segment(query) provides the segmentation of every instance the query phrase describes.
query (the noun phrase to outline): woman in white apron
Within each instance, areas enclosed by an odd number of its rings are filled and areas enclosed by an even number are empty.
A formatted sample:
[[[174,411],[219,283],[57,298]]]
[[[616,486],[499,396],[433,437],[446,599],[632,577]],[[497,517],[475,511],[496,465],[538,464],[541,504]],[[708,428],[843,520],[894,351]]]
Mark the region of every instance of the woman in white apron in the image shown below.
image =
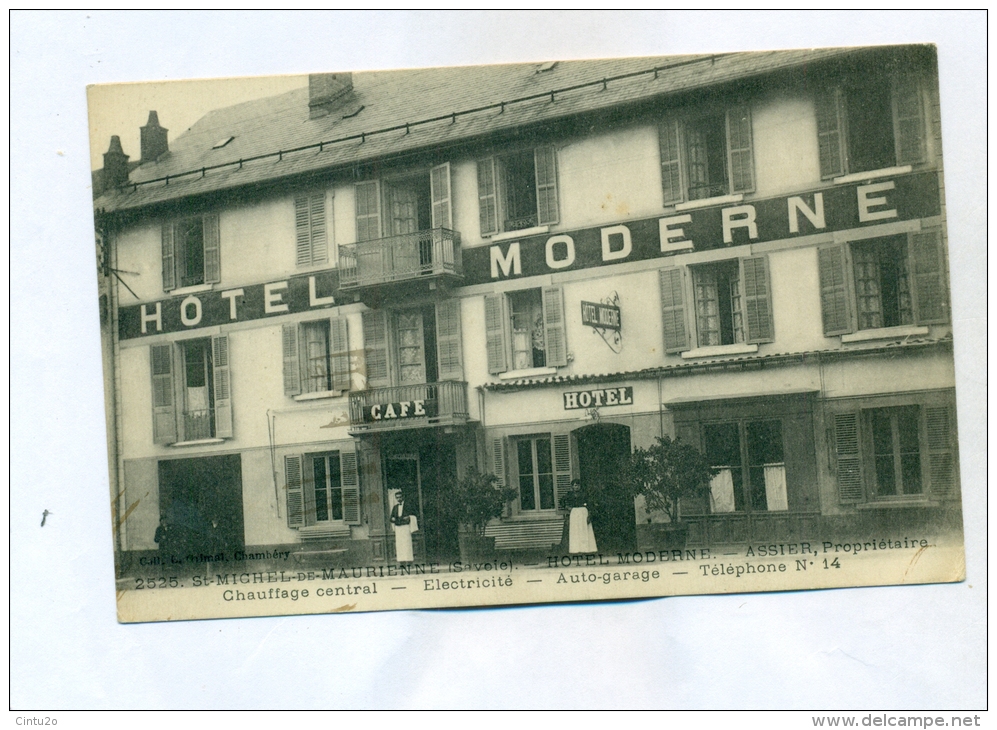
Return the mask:
[[[395,503],[391,511],[389,520],[393,528],[395,539],[395,547],[396,559],[398,563],[413,562],[414,558],[411,534],[419,529],[416,515],[405,514],[404,494],[400,490],[395,492]]]

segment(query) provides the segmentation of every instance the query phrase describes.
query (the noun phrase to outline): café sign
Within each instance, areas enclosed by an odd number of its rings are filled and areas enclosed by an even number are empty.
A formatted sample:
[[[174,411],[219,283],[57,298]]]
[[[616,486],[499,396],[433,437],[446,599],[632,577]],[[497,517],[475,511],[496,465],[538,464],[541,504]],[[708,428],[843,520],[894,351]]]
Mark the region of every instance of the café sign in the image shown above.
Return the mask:
[[[364,407],[362,415],[364,423],[372,423],[389,420],[396,420],[413,418],[434,417],[438,414],[438,405],[436,399],[418,399],[414,400],[382,404],[376,404]]]

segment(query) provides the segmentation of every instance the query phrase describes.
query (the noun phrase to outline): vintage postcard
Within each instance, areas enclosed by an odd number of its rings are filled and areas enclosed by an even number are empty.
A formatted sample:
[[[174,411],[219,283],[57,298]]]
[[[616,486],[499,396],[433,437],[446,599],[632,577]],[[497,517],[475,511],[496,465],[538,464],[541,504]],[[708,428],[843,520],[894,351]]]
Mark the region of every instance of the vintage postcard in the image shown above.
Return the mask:
[[[601,60],[90,87],[89,96],[118,616],[124,622],[528,603],[956,581],[965,577],[937,62],[933,46],[885,46]]]

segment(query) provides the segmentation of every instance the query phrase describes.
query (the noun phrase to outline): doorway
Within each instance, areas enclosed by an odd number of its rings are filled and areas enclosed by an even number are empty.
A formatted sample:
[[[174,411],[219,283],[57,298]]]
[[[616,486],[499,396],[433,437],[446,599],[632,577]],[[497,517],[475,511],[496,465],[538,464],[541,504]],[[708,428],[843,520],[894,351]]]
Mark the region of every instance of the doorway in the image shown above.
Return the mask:
[[[581,487],[589,497],[589,507],[599,552],[622,551],[636,549],[636,522],[633,499],[621,480],[631,453],[630,429],[626,426],[615,424],[595,424],[575,430]]]
[[[158,463],[159,478],[160,528],[156,531],[160,550],[182,562],[187,556],[214,556],[221,552],[231,553],[244,547],[244,531],[241,478],[241,457],[237,454],[229,456],[167,460]]]

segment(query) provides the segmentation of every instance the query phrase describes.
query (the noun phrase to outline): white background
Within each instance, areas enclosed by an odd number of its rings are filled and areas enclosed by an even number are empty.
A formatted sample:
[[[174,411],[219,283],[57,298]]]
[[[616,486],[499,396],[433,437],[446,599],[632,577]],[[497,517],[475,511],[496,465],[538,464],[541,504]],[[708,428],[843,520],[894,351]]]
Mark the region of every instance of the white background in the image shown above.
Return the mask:
[[[11,500],[11,708],[40,711],[75,708],[650,707],[674,708],[979,709],[986,703],[985,392],[985,179],[986,17],[984,13],[676,13],[653,11],[598,13],[156,13],[14,12],[11,17]],[[115,621],[85,88],[93,83],[617,56],[909,42],[937,42],[939,51],[964,501],[968,580],[962,584],[703,597],[487,610],[453,610],[119,625]],[[53,512],[41,529],[42,510]]]

